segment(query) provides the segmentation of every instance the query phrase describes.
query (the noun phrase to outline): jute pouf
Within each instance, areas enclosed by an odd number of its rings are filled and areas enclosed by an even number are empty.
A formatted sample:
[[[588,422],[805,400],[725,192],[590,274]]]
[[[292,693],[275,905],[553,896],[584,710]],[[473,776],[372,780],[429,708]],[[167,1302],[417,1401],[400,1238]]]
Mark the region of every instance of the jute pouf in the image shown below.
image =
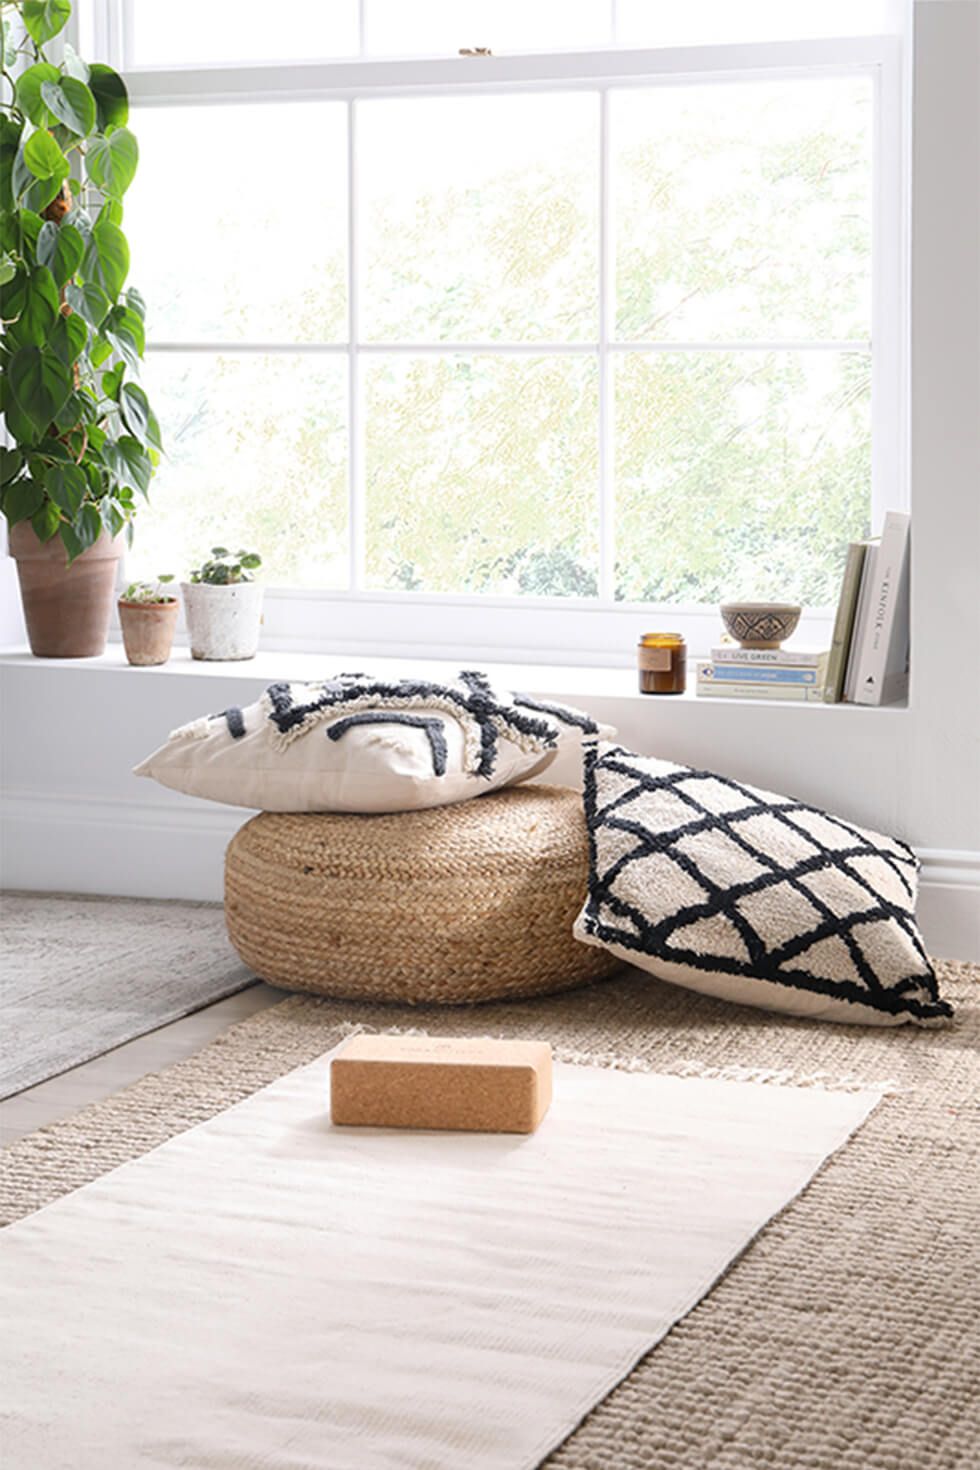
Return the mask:
[[[229,938],[243,960],[259,977],[284,988],[335,997],[418,1003],[460,1004],[562,991],[607,976],[621,966],[610,955],[574,940],[571,928],[585,896],[588,871],[587,839],[580,793],[561,788],[520,786],[451,806],[389,815],[263,813],[245,824],[228,847],[225,868],[225,912]]]

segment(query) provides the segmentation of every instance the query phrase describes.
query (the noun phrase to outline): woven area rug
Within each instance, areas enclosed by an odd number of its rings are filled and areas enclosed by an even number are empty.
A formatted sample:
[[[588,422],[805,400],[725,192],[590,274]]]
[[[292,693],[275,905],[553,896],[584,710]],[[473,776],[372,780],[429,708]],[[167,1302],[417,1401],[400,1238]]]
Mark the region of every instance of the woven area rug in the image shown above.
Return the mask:
[[[225,934],[222,906],[215,904],[6,892],[0,901],[0,1098],[4,1098],[102,1054],[130,1040],[187,1015],[251,984],[254,979],[232,950]]]
[[[552,999],[449,1012],[343,1005],[295,997],[243,1023],[195,1056],[6,1150],[0,1198],[6,1220],[22,1216],[163,1141],[325,1051],[356,1026],[420,1028],[436,1034],[547,1036],[562,1059],[666,1073],[848,1089],[883,1086],[887,1094],[860,1131],[787,1210],[768,1226],[720,1282],[592,1413],[546,1462],[554,1470],[939,1470],[972,1470],[979,1439],[980,1214],[977,1181],[980,1176],[980,967],[943,964],[939,983],[959,1013],[952,1027],[929,1031],[824,1026],[742,1010],[634,975]]]

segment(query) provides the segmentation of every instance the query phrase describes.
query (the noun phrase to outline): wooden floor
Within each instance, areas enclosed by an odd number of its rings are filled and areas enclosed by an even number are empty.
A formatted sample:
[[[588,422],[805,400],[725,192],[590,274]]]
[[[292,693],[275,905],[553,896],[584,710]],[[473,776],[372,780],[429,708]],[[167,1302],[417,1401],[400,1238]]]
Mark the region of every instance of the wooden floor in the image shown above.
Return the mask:
[[[6,1146],[25,1134],[56,1121],[200,1049],[233,1024],[285,998],[284,992],[259,983],[164,1027],[133,1040],[109,1052],[0,1102],[0,1145]]]

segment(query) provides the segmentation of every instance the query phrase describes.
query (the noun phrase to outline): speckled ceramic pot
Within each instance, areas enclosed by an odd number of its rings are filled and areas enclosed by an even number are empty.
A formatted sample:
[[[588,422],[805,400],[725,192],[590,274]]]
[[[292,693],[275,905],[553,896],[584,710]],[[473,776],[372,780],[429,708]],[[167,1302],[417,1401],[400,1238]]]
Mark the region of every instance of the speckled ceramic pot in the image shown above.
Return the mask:
[[[263,586],[252,581],[228,585],[214,585],[202,583],[181,583],[181,589],[193,659],[216,661],[250,659],[256,655],[262,612]]]

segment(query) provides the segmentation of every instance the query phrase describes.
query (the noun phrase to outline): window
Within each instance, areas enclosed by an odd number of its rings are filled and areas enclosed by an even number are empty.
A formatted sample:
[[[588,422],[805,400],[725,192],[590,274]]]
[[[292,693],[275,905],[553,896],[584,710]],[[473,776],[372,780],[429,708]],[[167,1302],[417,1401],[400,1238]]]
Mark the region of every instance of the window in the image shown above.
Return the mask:
[[[135,570],[184,569],[215,539],[259,547],[275,588],[266,625],[289,641],[460,643],[478,650],[577,647],[592,657],[622,653],[642,621],[678,623],[702,647],[718,600],[760,594],[805,602],[816,627],[834,601],[846,542],[869,533],[874,508],[902,503],[901,163],[897,47],[882,37],[694,46],[729,8],[700,4],[684,12],[693,35],[666,34],[667,49],[615,50],[608,2],[296,4],[288,32],[321,61],[293,61],[268,4],[185,6],[183,0],[131,0],[95,10],[129,71],[142,164],[126,205],[136,282],[149,302],[147,376],[169,448],[132,553]],[[649,45],[649,7],[620,2],[622,40]],[[431,55],[469,43],[495,45],[493,59]],[[787,7],[746,6],[757,36]],[[426,60],[371,60],[386,51],[430,53]]]

